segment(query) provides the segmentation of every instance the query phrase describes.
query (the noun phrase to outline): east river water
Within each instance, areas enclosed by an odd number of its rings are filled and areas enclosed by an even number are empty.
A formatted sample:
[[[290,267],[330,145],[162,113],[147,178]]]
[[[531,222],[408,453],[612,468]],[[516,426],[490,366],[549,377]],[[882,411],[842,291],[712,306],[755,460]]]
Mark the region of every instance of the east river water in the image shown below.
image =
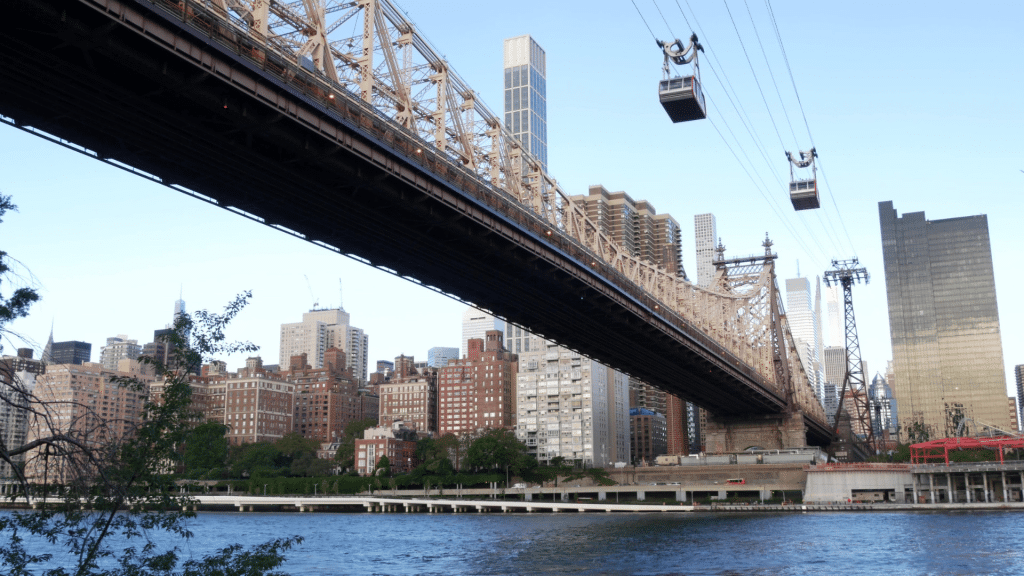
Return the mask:
[[[200,555],[231,543],[252,544],[280,536],[301,535],[306,541],[289,552],[283,571],[295,575],[521,575],[545,574],[614,575],[967,574],[1024,574],[1024,514],[1017,512],[930,513],[784,513],[778,514],[670,513],[506,514],[252,513],[201,513],[189,523],[195,537],[181,546],[184,554]]]

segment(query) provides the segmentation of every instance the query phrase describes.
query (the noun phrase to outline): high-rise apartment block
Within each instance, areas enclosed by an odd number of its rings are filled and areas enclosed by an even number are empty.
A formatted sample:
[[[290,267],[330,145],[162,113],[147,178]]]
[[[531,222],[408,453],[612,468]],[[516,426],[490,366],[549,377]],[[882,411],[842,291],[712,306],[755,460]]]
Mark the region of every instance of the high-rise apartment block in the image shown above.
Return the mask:
[[[898,402],[904,427],[917,423],[923,424],[934,437],[953,436],[964,418],[1005,429],[1010,426],[1006,405],[1006,385],[987,217],[982,215],[927,221],[924,212],[907,213],[900,217],[890,201],[879,203],[879,212],[891,334],[896,380],[893,391]]]
[[[368,337],[363,330],[350,325],[350,315],[340,307],[328,309],[315,309],[303,314],[303,322],[281,324],[279,362],[281,367],[288,366],[291,357],[305,353],[311,366],[315,368],[323,368],[325,350],[335,347],[345,352],[348,364],[356,381],[361,383],[366,381],[368,364]]]
[[[379,384],[380,405],[379,410],[379,422],[381,426],[390,427],[399,422],[421,434],[436,434],[438,429],[437,424],[438,407],[437,370],[429,369],[422,374],[415,372],[413,357],[399,357],[408,358],[407,367],[403,369],[396,360],[396,372],[391,380]]]
[[[296,385],[284,378],[282,374],[265,370],[259,357],[247,359],[246,368],[220,379],[224,382],[224,424],[229,427],[226,436],[230,444],[238,444],[276,441],[294,430],[295,400]]]
[[[504,99],[505,127],[523,144],[524,148],[539,160],[546,173],[548,164],[547,142],[546,91],[546,55],[543,49],[528,35],[504,39]]]
[[[695,244],[697,273],[697,284],[702,287],[708,287],[714,278],[716,269],[713,263],[715,256],[715,252],[717,237],[716,223],[715,216],[710,213],[694,215]]]
[[[470,339],[468,357],[451,362],[438,371],[438,382],[439,434],[465,434],[493,428],[510,428],[514,425],[515,407],[514,385],[518,366],[518,357],[505,349],[503,345],[502,332],[493,330],[487,332],[484,339]]]
[[[290,359],[288,370],[280,372],[285,379],[295,384],[294,419],[294,431],[305,437],[323,443],[331,443],[342,439],[345,427],[350,423],[361,419],[362,404],[359,397],[359,387],[353,378],[343,351],[333,347],[325,351],[323,368],[311,368],[305,355],[294,356]]]
[[[1016,397],[1010,397],[1008,400],[1010,420],[1011,426],[1008,432],[1017,432],[1020,428],[1020,420],[1018,410]]]
[[[635,257],[657,264],[674,275],[685,277],[681,256],[681,229],[677,221],[668,214],[658,214],[653,206],[645,200],[636,201],[624,192],[610,192],[602,185],[589,186],[587,195],[572,196],[572,200],[585,208],[588,218],[597,226],[598,230]]]
[[[118,362],[123,359],[136,360],[142,352],[142,346],[139,345],[137,340],[128,339],[127,335],[121,334],[115,337],[108,337],[106,340],[106,345],[101,348],[100,358],[100,362],[106,370],[116,371],[118,367]]]
[[[18,372],[28,372],[34,374],[43,374],[45,371],[45,365],[41,360],[33,358],[35,352],[30,348],[18,348],[15,356],[3,356],[0,360],[0,377]]]
[[[44,374],[37,376],[35,383],[33,407],[46,414],[47,418],[30,416],[27,438],[28,442],[56,434],[66,434],[89,447],[122,440],[133,434],[140,421],[146,395],[111,381],[116,376],[135,376],[145,381],[149,378],[140,374],[127,374],[105,370],[100,363],[85,362],[81,364],[49,364]],[[48,481],[63,482],[75,473],[73,468],[65,467],[64,462],[52,455],[45,455],[42,447],[30,452],[26,459],[26,474],[40,482],[45,475]]]
[[[24,445],[27,439],[28,429],[28,420],[31,395],[35,387],[35,377],[43,373],[45,369],[41,361],[33,359],[33,349],[22,348],[17,350],[17,355],[0,357],[0,444],[8,449]],[[6,494],[9,490],[16,489],[15,475],[14,470],[8,462],[0,460],[0,494]],[[24,456],[20,455],[14,458],[16,465],[24,461]]]
[[[628,405],[629,399],[628,376],[561,346],[532,335],[529,350],[521,353],[516,388],[518,413],[516,427],[517,437],[526,443],[530,453],[544,464],[559,456],[571,461],[579,460],[586,466],[602,467],[614,462],[630,462]]]
[[[667,431],[665,415],[643,408],[629,408],[630,422],[631,454],[634,464],[643,464],[652,465],[656,457],[667,453]]]
[[[506,327],[505,321],[490,314],[469,306],[463,314],[462,323],[461,356],[464,357],[468,354],[468,340],[474,338],[484,339],[487,332],[493,330],[505,331]]]
[[[428,350],[428,355],[427,366],[440,369],[448,365],[448,361],[459,359],[459,348],[449,347],[433,347]]]
[[[585,208],[588,218],[597,226],[598,230],[627,251],[633,256],[656,264],[678,277],[687,278],[682,262],[681,228],[676,220],[668,214],[658,214],[655,208],[645,200],[636,201],[624,192],[609,192],[604,186],[594,185],[589,187],[587,195],[572,196],[572,200]],[[685,404],[677,398],[666,395],[662,415],[667,418],[668,434],[669,453],[688,454],[689,446]]]

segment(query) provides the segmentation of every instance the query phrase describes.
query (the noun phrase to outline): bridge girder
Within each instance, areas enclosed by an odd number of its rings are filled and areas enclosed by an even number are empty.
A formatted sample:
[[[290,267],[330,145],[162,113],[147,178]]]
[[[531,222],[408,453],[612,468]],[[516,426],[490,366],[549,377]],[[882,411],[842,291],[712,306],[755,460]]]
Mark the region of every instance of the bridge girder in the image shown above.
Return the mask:
[[[629,255],[608,240],[522,150],[516,153],[523,163],[510,172],[532,178],[533,202],[513,183],[494,189],[493,171],[473,171],[492,162],[455,164],[447,146],[421,150],[423,138],[396,128],[378,111],[337,93],[317,75],[309,75],[250,30],[189,5],[111,0],[81,0],[58,12],[47,0],[17,0],[12,9],[27,25],[1,32],[0,76],[8,89],[0,98],[0,114],[71,142],[103,158],[150,173],[152,178],[344,254],[354,254],[517,321],[536,332],[573,346],[578,333],[605,334],[609,318],[645,338],[610,337],[587,344],[587,354],[613,365],[627,366],[617,359],[634,356],[631,373],[726,416],[785,410],[786,384],[774,378],[772,344],[763,328],[764,292],[773,275],[763,269],[757,280],[743,280],[755,290],[703,290]],[[566,298],[583,293],[590,309],[615,310],[616,314],[580,315],[551,294]],[[432,252],[439,247],[462,252],[444,262],[450,273],[440,275]],[[409,230],[401,239],[380,232],[398,220]],[[505,269],[478,265],[487,256],[504,257]],[[494,126],[489,124],[490,141],[515,150],[517,143],[494,138]],[[465,241],[484,234],[489,238],[487,245]],[[83,49],[92,62],[83,67],[79,61]],[[509,303],[514,292],[533,296]],[[556,281],[537,270],[556,271]],[[209,37],[195,34],[197,24]],[[176,6],[184,22],[174,19]]]

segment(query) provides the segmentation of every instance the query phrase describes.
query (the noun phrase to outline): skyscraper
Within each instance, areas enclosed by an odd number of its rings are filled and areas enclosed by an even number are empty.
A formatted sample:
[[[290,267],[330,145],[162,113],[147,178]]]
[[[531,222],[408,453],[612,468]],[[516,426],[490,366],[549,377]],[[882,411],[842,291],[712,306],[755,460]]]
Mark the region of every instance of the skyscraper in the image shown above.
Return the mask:
[[[842,346],[829,346],[824,349],[824,354],[822,361],[825,378],[825,384],[823,388],[823,394],[822,403],[830,425],[834,425],[834,419],[838,406],[839,400],[838,396],[841,391],[847,368],[848,357],[846,348]]]
[[[546,91],[546,56],[544,50],[528,35],[504,39],[504,95],[505,127],[515,135],[529,152],[538,158],[546,173],[548,164],[547,144]]]
[[[987,219],[985,215],[961,217],[928,221],[923,212],[906,213],[900,218],[891,201],[879,202],[879,211],[895,375],[894,396],[898,402],[904,427],[917,423],[923,424],[933,436],[952,436],[966,418],[1003,429],[1009,428],[1005,375]]]
[[[90,362],[91,354],[91,343],[78,341],[53,342],[49,355],[49,364],[76,364],[80,365],[84,363]]]
[[[877,440],[889,442],[897,440],[898,422],[898,403],[893,399],[891,388],[884,377],[880,374],[876,374],[872,380],[869,389],[869,402],[871,413],[871,422],[874,436]]]
[[[449,360],[459,360],[459,348],[449,347],[433,347],[428,350],[428,358],[427,365],[436,368],[442,368],[448,365]]]
[[[715,255],[715,247],[717,235],[715,216],[710,213],[694,215],[695,245],[697,268],[697,285],[704,287],[709,286],[714,277],[715,269],[713,262]]]
[[[824,404],[824,376],[819,355],[821,339],[820,321],[815,311],[820,311],[820,290],[814,290],[816,301],[812,307],[812,297],[811,284],[807,278],[786,279],[786,313],[799,356],[808,379],[820,401]]]
[[[505,321],[490,314],[469,306],[463,314],[462,327],[461,352],[461,357],[465,357],[468,353],[468,348],[467,343],[469,339],[474,338],[484,339],[487,332],[493,330],[498,330],[504,332],[506,325]],[[515,352],[510,346],[508,349]]]
[[[839,286],[835,285],[826,288],[826,293],[829,327],[827,346],[846,346],[845,335],[845,319],[843,313],[840,312],[839,293]]]
[[[1017,391],[1018,411],[1024,417],[1024,365],[1016,365],[1014,370],[1015,372],[1015,379]]]
[[[279,366],[288,366],[292,356],[298,356],[305,353],[312,368],[324,368],[324,354],[330,347],[337,347],[345,352],[347,362],[357,383],[365,382],[367,376],[368,354],[368,336],[360,329],[350,325],[350,316],[343,308],[315,309],[303,314],[303,322],[282,324],[279,357]]]

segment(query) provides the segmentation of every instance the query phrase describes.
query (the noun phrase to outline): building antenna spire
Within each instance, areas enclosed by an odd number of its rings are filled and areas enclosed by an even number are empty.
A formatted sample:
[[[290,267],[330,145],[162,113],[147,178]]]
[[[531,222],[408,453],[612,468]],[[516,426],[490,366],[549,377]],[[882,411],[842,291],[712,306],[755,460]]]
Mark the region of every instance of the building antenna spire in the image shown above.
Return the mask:
[[[339,309],[343,311],[344,311],[343,302],[343,281],[340,277],[339,280]]]

